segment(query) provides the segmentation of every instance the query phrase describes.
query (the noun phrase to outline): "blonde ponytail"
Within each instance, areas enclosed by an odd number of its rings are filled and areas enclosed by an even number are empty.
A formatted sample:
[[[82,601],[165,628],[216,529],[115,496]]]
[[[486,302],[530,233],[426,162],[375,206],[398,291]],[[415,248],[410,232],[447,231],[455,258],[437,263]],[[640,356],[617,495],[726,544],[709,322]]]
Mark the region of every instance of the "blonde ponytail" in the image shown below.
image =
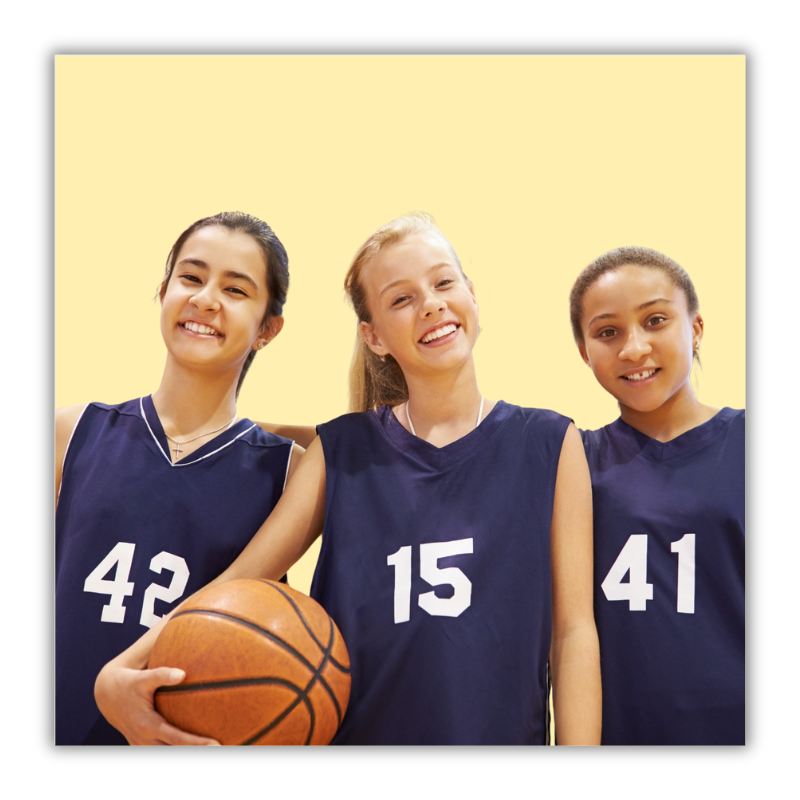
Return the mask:
[[[371,351],[358,330],[349,376],[349,385],[350,395],[349,410],[357,412],[371,410],[381,405],[397,405],[408,400],[408,390],[405,378],[399,365],[391,355],[380,357]]]

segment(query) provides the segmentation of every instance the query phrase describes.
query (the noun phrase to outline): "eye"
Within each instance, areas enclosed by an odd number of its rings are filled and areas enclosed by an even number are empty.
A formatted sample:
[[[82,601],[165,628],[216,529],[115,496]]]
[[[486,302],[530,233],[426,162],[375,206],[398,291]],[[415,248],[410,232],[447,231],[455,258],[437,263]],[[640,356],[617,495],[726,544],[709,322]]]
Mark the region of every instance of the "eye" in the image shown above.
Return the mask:
[[[391,305],[393,307],[398,306],[405,302],[409,299],[409,296],[405,295],[404,296],[400,296],[392,300]]]
[[[248,297],[247,292],[239,287],[234,286],[232,287],[228,287],[226,291],[233,294],[237,294],[241,296]]]
[[[436,288],[445,288],[454,282],[451,278],[443,278],[436,284]]]
[[[180,279],[195,283],[202,283],[199,277],[193,274],[189,273],[185,273],[178,276]]]
[[[666,321],[666,317],[660,314],[656,314],[648,319],[646,324],[651,327],[656,326]]]
[[[610,328],[606,328],[599,331],[596,335],[597,338],[610,338],[617,334],[615,330]]]

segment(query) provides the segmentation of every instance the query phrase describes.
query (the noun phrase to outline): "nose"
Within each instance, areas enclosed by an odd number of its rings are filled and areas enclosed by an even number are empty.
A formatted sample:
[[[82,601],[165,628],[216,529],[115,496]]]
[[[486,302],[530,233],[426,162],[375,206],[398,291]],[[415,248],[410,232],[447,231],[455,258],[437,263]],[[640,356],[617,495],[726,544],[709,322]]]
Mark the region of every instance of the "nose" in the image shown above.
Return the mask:
[[[189,302],[193,305],[200,311],[217,311],[220,307],[218,292],[210,281],[199,288],[190,298]]]
[[[646,332],[638,328],[634,328],[627,336],[619,353],[619,358],[623,360],[637,361],[651,353],[652,349]]]
[[[428,291],[425,295],[422,302],[420,310],[420,315],[425,318],[437,312],[442,313],[447,309],[447,304],[442,294],[434,291]]]

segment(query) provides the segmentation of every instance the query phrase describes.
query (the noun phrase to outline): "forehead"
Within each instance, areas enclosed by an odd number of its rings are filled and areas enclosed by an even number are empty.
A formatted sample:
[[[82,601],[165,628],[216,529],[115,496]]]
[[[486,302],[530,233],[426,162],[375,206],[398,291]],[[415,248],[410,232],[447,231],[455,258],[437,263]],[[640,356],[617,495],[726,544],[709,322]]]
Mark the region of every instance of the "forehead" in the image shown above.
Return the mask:
[[[671,301],[688,314],[686,298],[682,289],[676,285],[669,275],[661,269],[632,264],[604,273],[588,288],[583,297],[583,319],[588,320],[597,314],[610,313],[618,314],[635,311],[644,303],[661,298]]]
[[[196,259],[202,261],[212,268],[219,267],[240,272],[246,272],[255,278],[264,276],[266,268],[266,259],[262,248],[253,237],[240,231],[233,231],[216,225],[198,229],[187,238],[177,256],[176,263],[186,259]]]
[[[400,280],[411,280],[438,264],[456,265],[455,259],[450,249],[442,238],[433,233],[423,233],[413,235],[384,248],[364,267],[363,279],[366,285],[379,291],[385,284]]]

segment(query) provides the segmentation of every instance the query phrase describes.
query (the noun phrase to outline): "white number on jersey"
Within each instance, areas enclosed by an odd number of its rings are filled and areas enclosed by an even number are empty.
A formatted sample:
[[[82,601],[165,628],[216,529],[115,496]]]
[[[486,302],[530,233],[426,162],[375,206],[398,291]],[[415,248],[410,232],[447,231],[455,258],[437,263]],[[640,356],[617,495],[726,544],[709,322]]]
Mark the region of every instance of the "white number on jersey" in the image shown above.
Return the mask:
[[[119,542],[112,549],[92,571],[84,582],[84,591],[110,595],[109,603],[102,608],[101,622],[124,623],[126,610],[123,604],[125,598],[134,594],[134,583],[128,581],[132,565],[135,548],[133,543]],[[140,619],[142,626],[151,627],[162,618],[154,614],[154,604],[156,599],[170,602],[179,598],[185,590],[189,576],[189,570],[185,560],[181,557],[162,551],[151,560],[150,569],[160,574],[164,568],[174,573],[169,585],[152,584],[146,589]],[[113,581],[104,577],[116,566]]]
[[[110,598],[109,603],[102,608],[101,618],[102,622],[119,623],[124,622],[126,610],[123,605],[124,597],[133,595],[134,583],[128,581],[135,547],[134,543],[119,542],[114,547],[87,577],[84,583],[84,591],[102,594],[108,594]],[[114,580],[107,580],[105,577],[116,565]]]
[[[647,582],[647,535],[635,534],[630,536],[608,573],[601,586],[608,601],[628,600],[630,611],[646,610],[646,602],[653,599],[653,585]],[[687,533],[681,539],[671,543],[671,552],[678,554],[677,597],[677,612],[695,614],[695,534]],[[623,583],[622,579],[628,571],[630,581]]]
[[[151,570],[160,574],[164,568],[174,573],[170,583],[167,587],[154,583],[146,588],[140,620],[140,624],[149,628],[163,618],[154,613],[155,600],[159,599],[168,602],[174,601],[182,595],[186,587],[189,576],[189,570],[184,559],[167,552],[163,551],[151,559],[150,566]]]
[[[671,543],[671,552],[678,553],[677,609],[678,613],[695,613],[695,534],[687,533],[679,540]]]
[[[387,557],[387,564],[395,567],[394,610],[394,623],[407,622],[410,618],[411,569],[412,546],[403,546],[394,554]]]
[[[633,611],[646,610],[646,601],[653,599],[653,586],[647,582],[647,536],[634,534],[630,536],[601,585],[606,597],[610,601],[629,600],[629,610]],[[622,580],[629,571],[629,582],[623,582]]]
[[[451,585],[454,591],[451,597],[444,598],[436,596],[434,591],[423,593],[418,598],[418,605],[430,615],[456,617],[471,605],[471,582],[458,567],[438,568],[438,560],[445,557],[473,553],[473,538],[444,542],[420,544],[420,576],[432,586]],[[403,546],[395,553],[387,557],[387,565],[395,567],[394,608],[394,623],[409,622],[411,599],[411,564],[412,546]]]

